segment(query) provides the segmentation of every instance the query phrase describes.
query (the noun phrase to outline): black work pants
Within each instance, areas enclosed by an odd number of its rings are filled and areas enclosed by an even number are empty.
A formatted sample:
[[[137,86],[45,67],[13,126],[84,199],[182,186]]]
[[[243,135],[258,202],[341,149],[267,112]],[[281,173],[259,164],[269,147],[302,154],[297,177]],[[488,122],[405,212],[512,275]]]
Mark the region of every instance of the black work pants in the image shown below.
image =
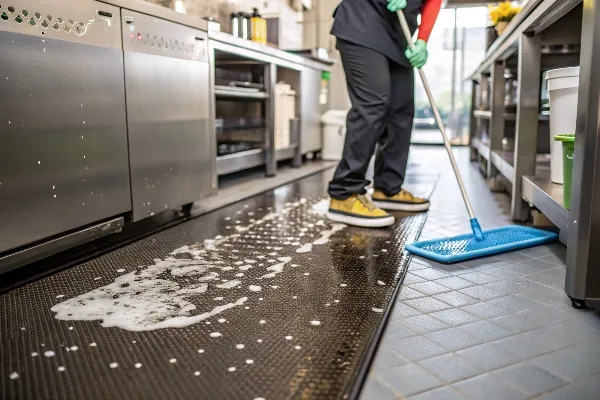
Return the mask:
[[[399,192],[403,184],[408,159],[414,112],[414,69],[399,65],[382,54],[371,49],[338,39],[337,47],[340,52],[352,107],[346,120],[346,134],[342,158],[329,185],[329,193],[332,198],[343,200],[354,194],[364,194],[369,183],[365,178],[366,171],[377,146],[375,167],[374,186],[390,196]]]

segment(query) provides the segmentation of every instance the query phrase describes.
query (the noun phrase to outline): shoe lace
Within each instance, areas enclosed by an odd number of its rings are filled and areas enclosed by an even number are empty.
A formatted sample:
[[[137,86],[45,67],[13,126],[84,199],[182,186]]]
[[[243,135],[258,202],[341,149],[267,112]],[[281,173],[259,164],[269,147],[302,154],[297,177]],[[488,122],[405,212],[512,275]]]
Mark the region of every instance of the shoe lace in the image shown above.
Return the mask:
[[[402,195],[403,194],[409,198],[411,200],[416,200],[417,198],[410,192],[403,189],[401,191]]]
[[[377,207],[373,203],[367,196],[363,195],[358,195],[357,197],[360,202],[363,206],[367,208],[368,211],[374,211]]]

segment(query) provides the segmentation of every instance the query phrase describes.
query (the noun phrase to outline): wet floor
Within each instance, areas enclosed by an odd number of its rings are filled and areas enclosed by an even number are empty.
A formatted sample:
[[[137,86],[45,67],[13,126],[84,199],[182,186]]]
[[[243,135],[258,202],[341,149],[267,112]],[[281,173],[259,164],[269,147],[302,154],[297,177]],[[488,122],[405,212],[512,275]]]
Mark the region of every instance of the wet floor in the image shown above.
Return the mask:
[[[0,383],[7,398],[32,399],[48,398],[57,399],[161,399],[192,398],[231,399],[342,398],[354,389],[376,341],[380,326],[407,268],[408,254],[403,250],[405,243],[416,238],[425,221],[425,215],[399,215],[398,225],[388,230],[360,230],[324,220],[326,186],[331,170],[271,191],[188,222],[82,264],[14,290],[0,297],[0,332],[3,344]],[[430,195],[438,173],[422,161],[413,165],[408,184],[417,192]]]

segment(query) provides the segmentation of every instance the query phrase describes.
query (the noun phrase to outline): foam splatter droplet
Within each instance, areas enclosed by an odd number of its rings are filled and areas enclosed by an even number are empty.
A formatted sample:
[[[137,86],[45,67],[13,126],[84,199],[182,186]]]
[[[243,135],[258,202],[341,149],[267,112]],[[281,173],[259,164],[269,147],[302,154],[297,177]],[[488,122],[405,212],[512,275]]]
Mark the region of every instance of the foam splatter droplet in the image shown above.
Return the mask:
[[[9,376],[11,380],[14,380],[19,378],[19,374],[16,372],[12,372]]]
[[[177,362],[177,359],[173,358],[168,361],[173,364]]]
[[[380,308],[374,308],[373,306],[372,311],[373,311],[377,313],[383,313],[384,310]]]
[[[229,367],[228,370],[230,372],[234,372],[236,371],[236,367]]]
[[[138,369],[142,367],[142,364],[141,363],[137,363],[134,365],[136,369],[137,367]]]
[[[314,320],[310,321],[311,325],[316,326],[322,325],[321,324],[321,322],[317,320]]]
[[[110,368],[114,369],[119,367],[118,363],[114,362],[109,365],[110,367]]]
[[[236,346],[236,350],[237,349],[239,350],[244,349],[245,345],[243,344],[237,344]]]
[[[45,353],[44,351],[44,356],[47,357],[51,357],[55,356],[55,353],[52,351],[46,351]]]
[[[223,335],[219,332],[211,332],[209,335],[210,337],[217,338],[222,336]]]

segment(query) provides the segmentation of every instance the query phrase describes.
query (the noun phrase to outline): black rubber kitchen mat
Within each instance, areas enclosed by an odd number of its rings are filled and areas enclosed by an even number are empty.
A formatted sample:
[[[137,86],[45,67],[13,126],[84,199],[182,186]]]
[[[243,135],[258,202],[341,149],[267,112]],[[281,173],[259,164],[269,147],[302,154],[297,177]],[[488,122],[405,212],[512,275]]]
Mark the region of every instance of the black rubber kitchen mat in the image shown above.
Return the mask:
[[[325,172],[198,218],[69,269],[8,292],[0,297],[1,383],[3,399],[341,399],[353,393],[367,367],[386,315],[405,273],[409,255],[403,250],[406,242],[415,240],[425,221],[426,215],[398,215],[398,224],[389,230],[364,230],[328,223],[322,214],[326,207],[324,195],[330,172]],[[412,175],[410,183],[430,192],[437,177]]]

